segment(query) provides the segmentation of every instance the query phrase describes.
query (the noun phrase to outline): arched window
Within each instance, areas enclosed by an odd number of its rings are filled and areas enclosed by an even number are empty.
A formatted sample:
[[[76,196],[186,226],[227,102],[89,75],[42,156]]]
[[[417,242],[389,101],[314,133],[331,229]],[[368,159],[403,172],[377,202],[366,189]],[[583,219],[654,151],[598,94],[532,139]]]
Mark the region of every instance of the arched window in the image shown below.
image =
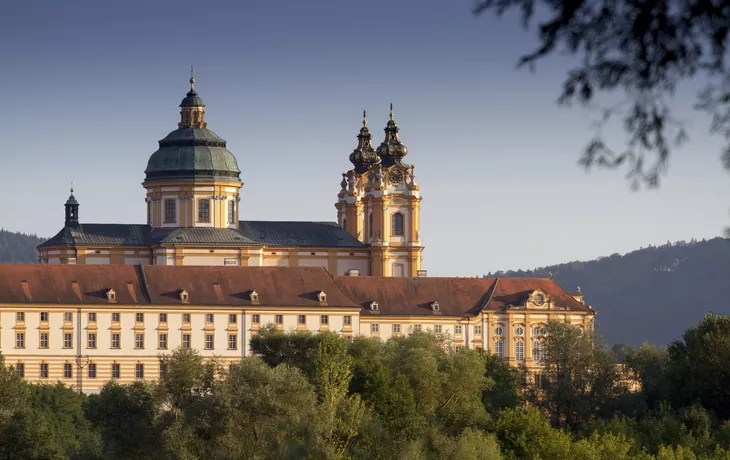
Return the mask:
[[[541,362],[546,362],[546,346],[544,342],[536,341],[533,346],[533,360]]]
[[[193,119],[194,123],[197,123],[198,121],[198,113],[197,111],[193,111]]]
[[[346,217],[343,217],[342,222],[342,227],[346,229],[346,225],[347,221],[346,222]]]
[[[502,359],[503,357],[503,340],[499,339],[495,341],[495,346],[494,348],[495,354],[498,358]]]
[[[392,236],[404,236],[404,217],[402,213],[398,212],[392,215]]]
[[[517,361],[524,361],[525,357],[525,345],[524,341],[520,340],[518,340],[515,345],[515,357]]]
[[[190,122],[190,112],[186,110],[184,113],[184,124],[189,124]]]

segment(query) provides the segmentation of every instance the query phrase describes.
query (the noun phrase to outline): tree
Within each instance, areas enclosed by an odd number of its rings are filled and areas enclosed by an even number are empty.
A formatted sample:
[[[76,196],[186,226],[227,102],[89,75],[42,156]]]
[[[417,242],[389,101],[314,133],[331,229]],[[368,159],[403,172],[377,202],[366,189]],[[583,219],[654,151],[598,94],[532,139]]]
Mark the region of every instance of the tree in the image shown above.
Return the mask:
[[[730,394],[727,390],[727,383],[730,378],[730,362],[727,358],[730,354],[730,316],[717,316],[709,312],[697,326],[688,328],[682,337],[682,341],[675,341],[668,347],[669,357],[668,377],[671,399],[675,407],[688,406],[696,402],[713,411],[722,419],[730,419]]]
[[[586,331],[566,323],[552,321],[548,323],[547,348],[547,357],[544,369],[541,373],[541,387],[533,397],[533,403],[547,411],[553,423],[558,426],[577,426],[588,421],[592,416],[613,411],[613,402],[622,392],[618,384],[619,376],[614,354],[597,340],[592,331]]]
[[[519,370],[511,366],[503,360],[492,354],[486,354],[485,358],[486,364],[485,375],[493,381],[493,385],[487,390],[483,392],[482,399],[483,403],[487,410],[494,411],[509,408],[517,407],[522,401],[523,383],[525,382],[520,377]]]
[[[602,108],[599,127],[617,115],[623,116],[624,128],[628,135],[627,147],[621,151],[614,151],[605,144],[599,134],[589,143],[580,161],[585,167],[598,166],[616,167],[627,163],[632,185],[656,186],[666,169],[672,145],[679,145],[687,138],[682,123],[674,117],[668,100],[681,82],[703,76],[707,81],[707,88],[699,94],[698,106],[713,115],[712,131],[722,134],[730,141],[730,75],[725,68],[726,52],[730,27],[730,3],[721,1],[683,0],[675,2],[659,0],[640,1],[624,0],[478,0],[474,11],[477,15],[490,11],[500,15],[514,9],[520,9],[524,26],[528,27],[536,16],[540,16],[539,31],[540,45],[532,52],[521,57],[518,66],[528,65],[532,68],[542,58],[566,52],[578,57],[578,65],[568,72],[558,102],[567,105],[577,101],[586,106],[595,102],[600,92],[612,96],[623,92],[624,99],[613,106]],[[724,151],[723,162],[730,169],[730,144]]]
[[[654,408],[661,402],[666,400],[668,396],[668,383],[666,377],[667,368],[669,364],[669,355],[666,348],[653,346],[645,341],[638,349],[629,351],[625,357],[625,363],[638,378],[641,384],[641,390],[648,408]]]

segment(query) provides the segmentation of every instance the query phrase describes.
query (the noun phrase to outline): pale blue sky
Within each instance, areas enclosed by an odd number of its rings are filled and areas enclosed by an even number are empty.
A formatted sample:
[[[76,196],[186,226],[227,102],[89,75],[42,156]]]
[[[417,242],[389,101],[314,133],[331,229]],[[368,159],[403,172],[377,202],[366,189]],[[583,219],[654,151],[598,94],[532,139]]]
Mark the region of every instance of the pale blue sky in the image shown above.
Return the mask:
[[[8,3],[0,17],[2,105],[0,127],[3,140],[0,191],[6,198],[1,227],[50,237],[63,226],[63,206],[71,180],[75,184],[82,222],[144,223],[143,170],[158,141],[177,126],[178,105],[188,88],[189,66],[195,64],[198,91],[206,102],[208,127],[227,140],[242,169],[242,219],[333,220],[341,173],[350,167],[348,156],[355,146],[362,110],[367,108],[376,143],[381,142],[389,103],[393,102],[410,163],[414,163],[423,195],[421,236],[426,246],[423,263],[430,275],[472,276],[492,270],[526,268],[626,251],[671,240],[717,237],[730,222],[730,179],[718,161],[722,139],[707,136],[708,117],[690,110],[695,92],[688,88],[677,95],[678,114],[687,120],[692,141],[675,155],[660,190],[631,193],[621,171],[584,171],[575,164],[590,136],[591,113],[555,105],[568,59],[543,62],[534,74],[514,67],[517,57],[535,44],[534,33],[523,33],[516,18],[472,17],[470,0],[273,1],[163,2],[33,1]],[[624,134],[608,131],[608,140],[620,144]]]

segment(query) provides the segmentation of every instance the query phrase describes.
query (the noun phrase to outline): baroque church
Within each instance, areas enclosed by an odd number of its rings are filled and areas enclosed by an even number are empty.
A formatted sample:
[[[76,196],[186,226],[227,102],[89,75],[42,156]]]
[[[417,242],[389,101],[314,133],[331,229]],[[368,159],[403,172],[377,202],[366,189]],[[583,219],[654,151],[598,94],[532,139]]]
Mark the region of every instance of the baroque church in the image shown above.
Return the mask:
[[[239,206],[242,183],[236,157],[228,150],[226,141],[207,128],[205,104],[194,88],[195,79],[190,77],[190,90],[181,102],[178,128],[159,141],[159,148],[149,157],[143,185],[146,191],[147,224],[103,224],[81,223],[79,219],[79,203],[72,192],[65,204],[65,225],[57,234],[38,247],[40,264],[130,264],[216,266],[324,267],[334,275],[352,274],[392,277],[414,277],[426,273],[421,269],[423,248],[420,238],[420,194],[413,167],[403,162],[408,150],[401,140],[392,107],[383,142],[375,150],[365,115],[358,136],[358,145],[349,157],[353,167],[342,175],[341,189],[336,199],[337,222],[258,221],[240,220]]]

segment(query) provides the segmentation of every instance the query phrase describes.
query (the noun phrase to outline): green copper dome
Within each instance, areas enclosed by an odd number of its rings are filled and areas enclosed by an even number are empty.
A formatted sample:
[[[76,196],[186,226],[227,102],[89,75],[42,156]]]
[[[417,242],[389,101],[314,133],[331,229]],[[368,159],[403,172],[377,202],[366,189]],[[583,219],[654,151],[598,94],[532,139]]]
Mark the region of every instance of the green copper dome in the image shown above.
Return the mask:
[[[192,88],[187,94],[185,98],[181,101],[180,107],[204,107],[205,105],[202,99],[195,90]]]
[[[181,128],[172,132],[159,142],[159,148],[150,158],[145,172],[146,176],[146,182],[155,181],[182,180],[203,180],[222,179],[240,183],[240,171],[235,157],[226,147],[226,142],[212,131],[204,128]]]

